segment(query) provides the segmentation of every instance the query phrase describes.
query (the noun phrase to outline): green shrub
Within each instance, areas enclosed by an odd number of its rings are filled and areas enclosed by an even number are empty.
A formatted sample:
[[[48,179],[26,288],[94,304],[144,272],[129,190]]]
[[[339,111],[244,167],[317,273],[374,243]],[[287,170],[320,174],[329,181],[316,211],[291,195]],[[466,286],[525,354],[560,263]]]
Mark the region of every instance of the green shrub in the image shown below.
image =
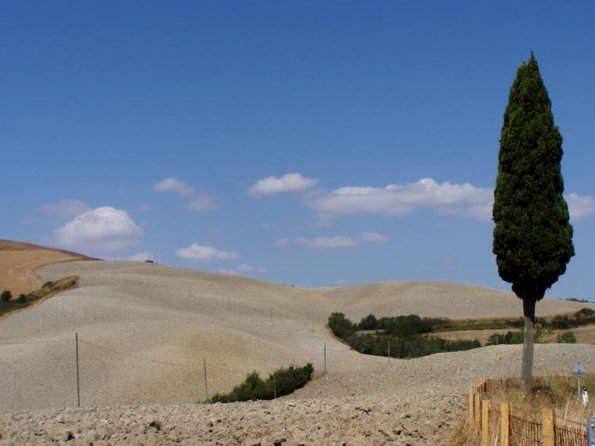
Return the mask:
[[[573,344],[577,342],[576,336],[575,336],[573,332],[569,331],[567,331],[560,333],[557,337],[557,343],[566,343]]]
[[[346,318],[344,314],[335,312],[329,317],[327,325],[330,328],[334,335],[344,340],[347,340],[351,337],[355,335],[357,328],[350,320]]]
[[[288,368],[283,368],[276,371],[265,380],[262,379],[257,372],[253,372],[248,375],[243,383],[235,386],[230,393],[221,395],[216,393],[208,402],[215,403],[219,402],[223,403],[262,400],[268,400],[289,394],[305,385],[310,379],[314,369],[310,362],[306,366],[300,367],[291,366]]]
[[[524,335],[522,331],[509,331],[505,334],[500,334],[496,333],[491,335],[488,339],[487,345],[513,344],[522,344],[524,340]]]
[[[17,300],[18,303],[21,304],[25,304],[27,301],[27,296],[24,294],[20,294]]]
[[[369,315],[361,319],[360,323],[358,325],[358,329],[361,330],[374,330],[378,329],[378,322],[376,318],[373,314],[369,314]]]
[[[11,291],[7,290],[4,290],[0,295],[0,300],[4,302],[8,302],[12,299],[12,295]]]

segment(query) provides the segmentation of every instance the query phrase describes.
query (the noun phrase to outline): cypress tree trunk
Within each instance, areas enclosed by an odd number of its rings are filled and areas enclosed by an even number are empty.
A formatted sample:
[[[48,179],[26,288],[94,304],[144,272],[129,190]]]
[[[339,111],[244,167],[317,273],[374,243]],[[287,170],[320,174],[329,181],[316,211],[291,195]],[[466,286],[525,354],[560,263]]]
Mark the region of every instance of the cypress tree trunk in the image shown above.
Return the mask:
[[[521,384],[525,390],[530,391],[533,383],[533,357],[534,345],[535,323],[535,315],[536,299],[532,298],[532,296],[523,296],[524,328],[524,337],[522,363]]]

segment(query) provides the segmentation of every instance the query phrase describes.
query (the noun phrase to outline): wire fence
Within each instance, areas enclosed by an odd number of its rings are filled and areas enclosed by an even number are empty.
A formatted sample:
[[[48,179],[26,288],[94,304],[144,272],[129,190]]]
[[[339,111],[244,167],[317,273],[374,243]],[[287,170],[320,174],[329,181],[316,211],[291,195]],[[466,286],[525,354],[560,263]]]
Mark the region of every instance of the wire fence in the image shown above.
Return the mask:
[[[222,363],[213,358],[208,362],[208,353],[194,361],[185,362],[168,360],[152,352],[145,355],[127,351],[130,347],[123,344],[119,346],[103,345],[100,341],[83,339],[76,333],[69,339],[31,340],[16,338],[5,338],[0,341],[0,347],[11,349],[21,353],[17,358],[3,364],[0,369],[5,375],[14,377],[14,383],[6,379],[0,380],[0,408],[16,410],[47,406],[66,407],[102,404],[98,401],[105,401],[93,383],[98,379],[109,384],[110,388],[120,388],[125,385],[118,382],[124,376],[118,375],[119,365],[125,363],[133,365],[131,374],[136,377],[142,377],[150,365],[166,375],[174,368],[194,381],[192,394],[194,401],[206,401],[216,393],[228,390],[228,368],[221,374]],[[316,366],[318,376],[326,374],[328,358],[336,359],[338,355],[344,354],[349,351],[332,344],[328,345],[321,336],[318,351],[312,358]],[[32,363],[29,358],[38,358],[38,364]],[[242,374],[241,369],[233,373]],[[246,369],[246,374],[254,371]],[[108,373],[97,372],[101,369]],[[108,381],[114,377],[116,381]],[[105,377],[111,372],[110,378]],[[19,356],[23,361],[19,362]]]

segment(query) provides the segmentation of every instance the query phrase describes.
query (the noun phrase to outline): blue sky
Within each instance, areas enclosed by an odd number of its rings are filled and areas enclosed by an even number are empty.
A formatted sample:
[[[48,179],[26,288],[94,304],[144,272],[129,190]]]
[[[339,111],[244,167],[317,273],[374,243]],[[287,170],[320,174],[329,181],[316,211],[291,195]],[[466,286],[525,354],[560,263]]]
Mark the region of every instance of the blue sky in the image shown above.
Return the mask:
[[[593,176],[595,128],[595,27],[595,4],[589,1],[565,2],[404,1],[376,2],[326,1],[33,2],[7,1],[0,3],[1,68],[0,73],[0,146],[2,153],[0,237],[66,248],[106,258],[152,258],[162,263],[210,271],[236,273],[270,281],[309,287],[391,280],[433,280],[462,282],[509,290],[498,276],[491,248],[493,226],[489,216],[502,117],[516,69],[534,51],[552,101],[555,120],[564,138],[563,174],[574,227],[576,255],[549,295],[594,299],[595,180]]]

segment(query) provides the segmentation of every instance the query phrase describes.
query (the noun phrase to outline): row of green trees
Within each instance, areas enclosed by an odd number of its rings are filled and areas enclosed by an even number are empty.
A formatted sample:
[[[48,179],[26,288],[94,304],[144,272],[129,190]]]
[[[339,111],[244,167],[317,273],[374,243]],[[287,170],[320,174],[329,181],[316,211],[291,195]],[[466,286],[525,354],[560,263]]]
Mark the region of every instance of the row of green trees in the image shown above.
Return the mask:
[[[522,344],[524,341],[524,334],[522,330],[517,331],[509,331],[504,334],[495,333],[490,336],[486,345],[515,344]],[[576,337],[572,331],[564,331],[556,336],[556,343],[576,343],[577,341]],[[539,343],[542,339],[546,331],[540,328],[537,328],[534,341]]]
[[[464,340],[452,341],[425,335],[438,326],[444,323],[444,319],[430,318],[421,318],[417,315],[400,316],[377,319],[372,315],[367,316],[357,325],[345,317],[343,313],[335,312],[328,318],[328,326],[335,336],[343,340],[355,350],[361,353],[382,356],[388,356],[398,358],[410,358],[424,356],[436,353],[465,350],[481,347],[480,342],[476,340],[468,341]],[[365,330],[382,330],[375,333],[357,333]]]
[[[289,394],[305,385],[311,379],[314,369],[312,364],[308,363],[306,366],[300,367],[292,366],[280,369],[269,375],[266,379],[262,379],[257,372],[253,372],[248,375],[244,382],[234,387],[230,393],[226,394],[216,394],[208,402],[215,403],[219,402],[224,403],[248,401],[263,400],[269,400]]]

